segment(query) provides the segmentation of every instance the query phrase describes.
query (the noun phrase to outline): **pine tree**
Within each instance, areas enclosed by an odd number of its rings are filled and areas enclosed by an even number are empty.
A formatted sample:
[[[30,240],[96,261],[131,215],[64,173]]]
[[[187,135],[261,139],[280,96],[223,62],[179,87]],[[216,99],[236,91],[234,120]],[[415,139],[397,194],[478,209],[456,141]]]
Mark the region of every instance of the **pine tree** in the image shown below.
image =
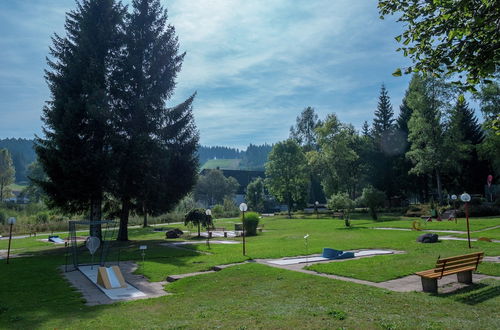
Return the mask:
[[[408,122],[410,119],[413,112],[413,111],[408,105],[407,100],[409,91],[407,90],[404,97],[401,105],[400,106],[400,112],[398,117],[396,121],[397,125],[397,128],[401,131],[405,133],[406,137],[408,136]]]
[[[50,69],[46,71],[46,78],[51,94],[51,99],[43,110],[44,132],[45,138],[36,138],[36,151],[43,169],[48,177],[48,181],[38,182],[49,197],[49,204],[69,212],[89,212],[90,222],[101,220],[101,211],[104,195],[109,186],[110,160],[110,137],[111,129],[109,122],[111,117],[109,92],[111,87],[109,76],[122,45],[121,33],[124,10],[121,4],[116,4],[114,0],[84,0],[77,3],[77,8],[66,15],[66,38],[55,34],[52,39],[53,45],[50,49],[51,58],[47,59]],[[91,226],[91,235],[100,237],[100,224]]]
[[[144,226],[147,226],[147,214],[155,215],[169,210],[193,188],[196,179],[197,165],[196,151],[198,135],[193,119],[192,110],[193,95],[184,102],[169,109],[165,103],[173,94],[177,75],[180,70],[185,53],[179,53],[179,46],[174,27],[167,24],[167,11],[162,8],[159,0],[133,0],[132,5],[133,11],[128,17],[127,22],[124,53],[120,58],[114,77],[116,87],[112,92],[115,100],[116,116],[113,121],[116,133],[113,146],[113,154],[116,161],[116,167],[114,191],[121,202],[119,240],[128,240],[127,225],[130,211],[144,215]]]
[[[367,121],[365,120],[362,127],[362,135],[366,137],[367,137],[371,136],[370,127]]]
[[[373,121],[373,134],[376,139],[380,139],[383,134],[392,130],[393,128],[394,119],[393,117],[394,115],[390,101],[390,98],[384,84],[382,84],[377,109],[375,112],[375,117]]]
[[[483,141],[484,137],[482,129],[478,122],[473,110],[469,107],[462,94],[460,95],[454,107],[450,111],[448,127],[446,134],[449,144],[453,147],[454,153],[461,157],[455,170],[458,174],[456,177],[457,188],[470,192],[477,193],[482,193],[485,178],[488,171],[488,163],[479,159],[476,147]]]

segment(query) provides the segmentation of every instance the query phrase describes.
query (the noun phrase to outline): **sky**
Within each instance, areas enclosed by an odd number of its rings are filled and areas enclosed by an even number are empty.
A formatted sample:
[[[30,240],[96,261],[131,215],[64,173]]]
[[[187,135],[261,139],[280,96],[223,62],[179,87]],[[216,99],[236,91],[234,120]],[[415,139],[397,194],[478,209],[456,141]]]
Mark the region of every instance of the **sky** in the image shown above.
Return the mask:
[[[304,108],[313,106],[321,119],[330,113],[336,113],[343,122],[351,123],[359,130],[365,120],[371,123],[382,84],[386,84],[396,116],[409,81],[409,76],[392,77],[395,68],[408,66],[410,61],[394,50],[399,46],[393,38],[402,31],[403,26],[390,17],[380,20],[376,0],[172,0],[161,2],[168,9],[169,23],[176,28],[181,50],[187,52],[182,69],[178,77],[175,95],[167,104],[173,105],[181,102],[193,93],[197,92],[193,110],[202,145],[222,145],[244,149],[249,144],[274,143],[288,138],[290,127]],[[50,96],[44,77],[49,46],[54,32],[64,36],[65,13],[75,7],[74,0],[0,0],[0,137],[32,138],[42,134],[41,110]]]

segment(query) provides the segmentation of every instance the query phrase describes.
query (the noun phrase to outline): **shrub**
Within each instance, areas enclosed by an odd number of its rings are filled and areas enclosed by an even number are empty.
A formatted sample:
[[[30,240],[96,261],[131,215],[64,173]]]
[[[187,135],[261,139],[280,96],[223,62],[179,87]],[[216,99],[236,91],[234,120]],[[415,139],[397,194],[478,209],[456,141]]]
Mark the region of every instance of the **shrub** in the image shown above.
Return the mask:
[[[246,212],[244,222],[246,234],[248,236],[253,236],[257,235],[257,229],[259,222],[259,214],[255,212]]]
[[[213,215],[215,218],[219,218],[224,216],[224,209],[223,205],[219,204],[217,204],[212,207],[212,211]]]

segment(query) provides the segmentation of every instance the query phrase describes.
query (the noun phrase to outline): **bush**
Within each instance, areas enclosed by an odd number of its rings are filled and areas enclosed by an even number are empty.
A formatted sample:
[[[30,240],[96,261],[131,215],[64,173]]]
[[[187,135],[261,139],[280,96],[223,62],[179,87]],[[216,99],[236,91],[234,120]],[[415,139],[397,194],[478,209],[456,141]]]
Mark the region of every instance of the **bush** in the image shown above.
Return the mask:
[[[336,210],[340,210],[347,214],[349,213],[353,206],[353,202],[349,197],[347,193],[339,193],[331,196],[330,200],[329,198],[327,204],[329,209]]]
[[[217,204],[213,206],[212,209],[213,216],[216,218],[224,217],[224,209],[223,205],[219,204]]]
[[[257,229],[259,222],[259,214],[255,212],[246,212],[244,221],[246,234],[248,236],[253,236],[257,235]]]

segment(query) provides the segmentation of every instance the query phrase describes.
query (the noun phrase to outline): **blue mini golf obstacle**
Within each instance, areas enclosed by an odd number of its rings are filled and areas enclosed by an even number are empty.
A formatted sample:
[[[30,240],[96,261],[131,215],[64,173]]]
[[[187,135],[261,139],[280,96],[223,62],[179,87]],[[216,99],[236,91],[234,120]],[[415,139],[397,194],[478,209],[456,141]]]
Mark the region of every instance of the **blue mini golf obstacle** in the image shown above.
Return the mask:
[[[343,259],[354,258],[355,256],[354,252],[346,252],[329,248],[324,248],[323,251],[322,257],[325,258],[336,260],[337,259]]]

